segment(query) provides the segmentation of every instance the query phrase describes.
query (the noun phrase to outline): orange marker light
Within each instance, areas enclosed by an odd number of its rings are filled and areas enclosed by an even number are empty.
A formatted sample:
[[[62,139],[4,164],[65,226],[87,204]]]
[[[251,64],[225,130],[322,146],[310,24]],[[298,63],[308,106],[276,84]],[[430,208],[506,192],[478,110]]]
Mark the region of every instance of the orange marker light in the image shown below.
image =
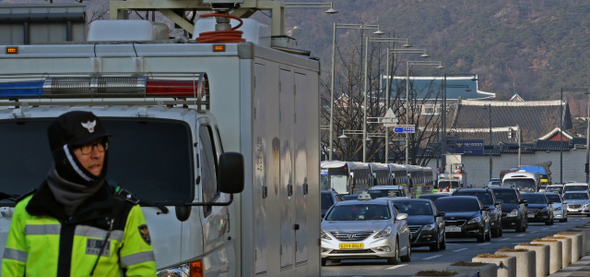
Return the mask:
[[[7,47],[6,50],[6,54],[18,54],[18,47]]]
[[[201,259],[196,261],[190,262],[190,277],[203,277],[203,268]]]
[[[225,45],[221,44],[223,45],[213,45],[213,51],[216,52],[225,52]]]

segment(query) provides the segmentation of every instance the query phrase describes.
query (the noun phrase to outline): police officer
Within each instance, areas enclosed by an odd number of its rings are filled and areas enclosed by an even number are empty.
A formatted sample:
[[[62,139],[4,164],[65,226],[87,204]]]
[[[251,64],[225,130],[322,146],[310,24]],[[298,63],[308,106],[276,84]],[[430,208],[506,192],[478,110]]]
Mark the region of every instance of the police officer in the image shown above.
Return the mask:
[[[108,139],[109,135],[99,119],[92,112],[72,111],[60,116],[52,122],[48,128],[49,142],[54,160],[54,167],[50,170],[46,179],[37,190],[22,198],[16,205],[6,244],[2,267],[1,276],[105,276],[156,276],[156,266],[149,233],[142,211],[137,203],[128,200],[134,198],[120,190],[110,188],[105,181],[109,143]]]

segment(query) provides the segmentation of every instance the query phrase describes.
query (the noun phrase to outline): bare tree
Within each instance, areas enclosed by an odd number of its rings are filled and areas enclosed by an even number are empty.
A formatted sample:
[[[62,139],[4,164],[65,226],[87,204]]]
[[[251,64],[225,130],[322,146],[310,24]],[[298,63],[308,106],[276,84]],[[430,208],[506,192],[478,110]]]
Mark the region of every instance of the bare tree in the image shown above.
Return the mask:
[[[336,49],[336,60],[334,82],[334,117],[333,151],[334,159],[347,160],[363,160],[363,129],[365,97],[364,50],[366,46],[362,45],[362,39],[355,38],[340,42]],[[416,133],[409,136],[409,163],[425,165],[433,158],[438,146],[437,128],[440,124],[441,119],[439,115],[433,112],[429,114],[422,113],[423,105],[436,105],[442,94],[442,85],[432,82],[428,87],[419,89],[414,87],[411,81],[409,89],[409,122],[405,122],[405,88],[406,84],[405,80],[401,82],[391,81],[390,107],[398,117],[400,124],[412,124],[416,126]],[[367,117],[369,122],[366,126],[369,135],[366,144],[366,161],[384,161],[385,133],[385,127],[381,124],[375,124],[376,118],[383,117],[387,111],[386,90],[382,75],[386,75],[388,65],[389,71],[394,76],[400,62],[396,60],[385,66],[386,54],[385,47],[380,43],[369,44],[367,79]],[[324,132],[322,132],[322,151],[327,158],[329,151],[330,100],[330,75],[322,81],[322,102],[321,120]],[[394,157],[387,162],[394,162],[403,163],[405,158],[405,146],[400,143],[390,143],[388,152]],[[389,135],[389,140],[401,139],[403,137],[390,130]],[[347,139],[338,139],[342,134],[346,134]]]

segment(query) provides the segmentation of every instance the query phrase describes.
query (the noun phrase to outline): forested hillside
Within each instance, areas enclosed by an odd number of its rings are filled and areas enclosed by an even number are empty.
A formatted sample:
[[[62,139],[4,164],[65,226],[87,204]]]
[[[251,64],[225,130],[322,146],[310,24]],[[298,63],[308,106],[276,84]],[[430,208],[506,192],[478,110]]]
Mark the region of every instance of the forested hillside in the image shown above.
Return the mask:
[[[432,59],[442,61],[448,74],[477,73],[480,80],[480,90],[497,93],[497,100],[507,100],[516,92],[526,100],[558,99],[561,87],[590,87],[590,16],[590,0],[498,0],[494,1],[472,0],[380,0],[334,0],[334,6],[340,13],[329,16],[307,10],[289,10],[287,20],[288,28],[298,40],[301,47],[310,49],[322,59],[324,67],[329,69],[331,58],[332,23],[350,23],[379,24],[386,35],[410,39],[415,48],[426,48]],[[565,93],[572,107],[572,114],[586,115],[586,101],[572,101],[586,96],[580,93],[573,95]],[[348,31],[338,30],[338,38]]]
[[[558,99],[561,87],[590,87],[590,0],[497,0],[493,1],[477,0],[333,0],[334,6],[340,13],[328,16],[320,9],[287,9],[286,32],[297,39],[299,48],[311,50],[313,55],[321,58],[324,78],[328,78],[331,64],[332,34],[333,23],[368,24],[379,24],[386,37],[408,38],[415,48],[425,48],[431,56],[431,60],[442,61],[448,74],[479,74],[480,90],[497,93],[497,100],[506,100],[516,92],[526,100]],[[573,101],[585,97],[582,93],[565,93],[572,107],[572,115],[586,115],[586,101]],[[360,44],[361,34],[352,30],[338,30],[337,35],[339,43],[350,43],[350,36],[357,36]],[[90,12],[108,8],[108,0],[85,0]],[[0,0],[1,4],[32,3],[49,3],[42,0]],[[257,13],[255,17],[262,19],[268,18],[268,13]],[[73,3],[77,0],[54,0],[55,3]],[[443,74],[439,70],[432,73]]]

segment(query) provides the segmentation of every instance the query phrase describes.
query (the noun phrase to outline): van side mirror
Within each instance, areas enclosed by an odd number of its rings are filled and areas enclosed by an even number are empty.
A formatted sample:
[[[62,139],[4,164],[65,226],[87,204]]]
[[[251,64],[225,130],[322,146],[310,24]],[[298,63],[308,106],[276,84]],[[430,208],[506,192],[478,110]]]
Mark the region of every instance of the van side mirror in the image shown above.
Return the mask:
[[[232,194],[242,192],[244,188],[244,159],[242,154],[235,152],[228,152],[221,154],[218,167],[217,175],[218,183],[217,181],[218,190],[224,193]]]
[[[179,204],[175,206],[177,219],[180,221],[185,221],[190,217],[191,207],[194,206],[205,206],[209,207],[214,206],[229,206],[233,201],[233,194],[242,192],[244,189],[244,159],[242,154],[235,152],[227,152],[220,155],[217,173],[217,188],[220,192],[230,194],[228,202],[196,202]]]

